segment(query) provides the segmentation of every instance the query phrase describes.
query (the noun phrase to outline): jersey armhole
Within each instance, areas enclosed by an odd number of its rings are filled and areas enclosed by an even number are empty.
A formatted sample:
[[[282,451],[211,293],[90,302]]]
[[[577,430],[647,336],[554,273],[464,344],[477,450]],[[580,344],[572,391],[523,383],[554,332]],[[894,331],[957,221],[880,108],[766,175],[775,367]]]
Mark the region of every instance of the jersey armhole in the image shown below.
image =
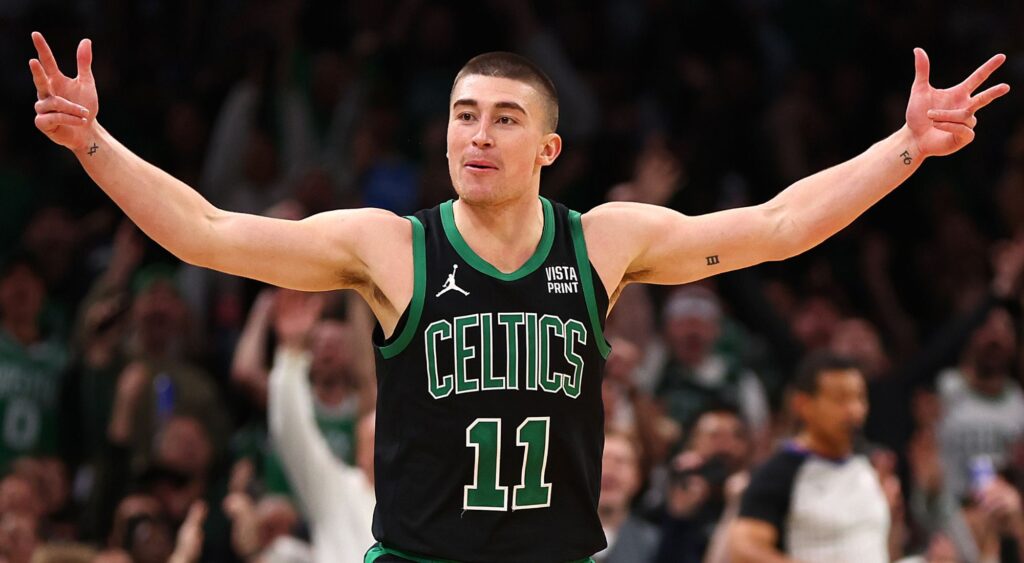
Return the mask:
[[[579,212],[569,210],[569,219],[573,245],[583,290],[584,296],[597,346],[603,358],[607,359],[612,348],[604,336],[601,316],[598,310],[594,283],[582,225],[582,217]]]
[[[426,282],[425,259],[425,240],[424,227],[418,218],[414,216],[406,216],[412,226],[413,273],[414,279],[413,294],[407,309],[404,325],[397,326],[390,342],[384,341],[378,348],[383,358],[388,359],[395,357],[403,351],[411,341],[418,327],[423,308]]]

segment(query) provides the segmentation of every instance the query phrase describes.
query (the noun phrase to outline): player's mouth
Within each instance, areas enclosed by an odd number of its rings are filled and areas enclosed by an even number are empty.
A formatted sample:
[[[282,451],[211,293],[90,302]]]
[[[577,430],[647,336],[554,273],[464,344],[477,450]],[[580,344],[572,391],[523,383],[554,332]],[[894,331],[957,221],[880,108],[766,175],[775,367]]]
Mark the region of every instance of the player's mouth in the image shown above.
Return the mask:
[[[495,171],[498,169],[496,165],[490,161],[477,159],[466,162],[465,167],[469,170],[475,172],[486,172]]]

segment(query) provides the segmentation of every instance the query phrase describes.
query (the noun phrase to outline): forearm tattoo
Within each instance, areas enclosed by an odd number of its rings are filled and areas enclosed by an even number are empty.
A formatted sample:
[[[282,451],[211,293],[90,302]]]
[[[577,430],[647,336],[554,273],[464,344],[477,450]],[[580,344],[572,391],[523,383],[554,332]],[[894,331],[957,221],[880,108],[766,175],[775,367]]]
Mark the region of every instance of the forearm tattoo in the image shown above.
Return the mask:
[[[719,264],[719,256],[717,255],[714,255],[706,257],[707,265],[711,266]]]
[[[87,154],[90,156],[94,155],[98,150],[98,148],[99,148],[97,144],[93,143],[91,147],[89,149]]]
[[[900,156],[903,160],[904,164],[909,166],[912,162],[912,159],[910,155],[909,151],[904,151],[904,152],[900,154]]]

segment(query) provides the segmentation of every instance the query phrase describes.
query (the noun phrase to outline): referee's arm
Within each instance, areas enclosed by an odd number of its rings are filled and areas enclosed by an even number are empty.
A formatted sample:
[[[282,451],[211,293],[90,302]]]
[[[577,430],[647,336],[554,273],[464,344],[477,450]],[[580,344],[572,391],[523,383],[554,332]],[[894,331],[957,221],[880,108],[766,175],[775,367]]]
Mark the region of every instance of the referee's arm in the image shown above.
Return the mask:
[[[732,563],[777,563],[794,562],[795,560],[787,557],[776,548],[778,537],[778,530],[771,523],[761,520],[741,517],[734,521],[729,532],[729,551]]]
[[[753,472],[750,482],[742,494],[737,517],[729,529],[727,542],[730,559],[733,563],[756,562],[790,562],[795,560],[787,557],[783,552],[785,529],[792,498],[794,479],[804,460],[804,456],[783,450],[775,454]]]

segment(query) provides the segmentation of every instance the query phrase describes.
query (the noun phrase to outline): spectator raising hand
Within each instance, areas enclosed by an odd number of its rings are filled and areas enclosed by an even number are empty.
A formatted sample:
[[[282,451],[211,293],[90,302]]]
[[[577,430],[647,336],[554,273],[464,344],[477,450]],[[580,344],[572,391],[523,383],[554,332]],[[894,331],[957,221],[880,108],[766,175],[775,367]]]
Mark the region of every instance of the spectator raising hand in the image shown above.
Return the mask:
[[[254,470],[252,462],[247,459],[242,459],[235,463],[232,469],[229,487],[229,493],[223,502],[223,509],[231,522],[231,545],[236,555],[246,561],[252,560],[261,550],[257,519],[253,500],[247,491],[252,481]]]
[[[207,508],[205,503],[201,501],[195,501],[189,510],[186,519],[179,529],[174,554],[169,558],[169,563],[194,563],[198,560],[201,553],[204,536],[203,527],[207,513]]]
[[[994,246],[992,261],[994,273],[992,284],[992,291],[998,297],[1004,299],[1012,299],[1021,290],[1022,274],[1024,274],[1024,236],[998,243]]]
[[[975,499],[979,507],[992,524],[1003,533],[1012,534],[1020,538],[1024,529],[1024,512],[1022,512],[1022,503],[1020,494],[1015,487],[1000,477],[997,477],[975,494]]]
[[[1019,561],[1024,554],[1024,515],[1019,491],[1000,476],[996,475],[989,481],[978,486],[972,493],[970,502],[963,507],[961,515],[970,533],[970,537],[962,537],[959,541],[961,551],[966,548],[968,560],[993,561]]]
[[[631,201],[656,205],[667,205],[685,181],[685,171],[679,161],[666,145],[665,139],[659,136],[655,136],[647,140],[643,149],[636,159],[633,179],[612,187],[608,194],[608,199],[614,201]]]
[[[323,294],[313,294],[287,290],[283,290],[278,293],[274,313],[274,327],[282,346],[295,350],[305,350],[307,346],[307,339],[314,326],[319,319],[324,307],[325,301]]]
[[[118,381],[116,395],[108,430],[108,437],[111,443],[119,445],[128,445],[131,438],[138,405],[150,383],[150,373],[142,362],[133,362],[124,369]]]
[[[658,135],[647,140],[644,149],[637,158],[635,168],[633,184],[639,197],[639,201],[656,205],[667,205],[671,199],[681,187],[685,179],[684,170],[680,162],[667,146],[665,139]]]
[[[143,240],[136,226],[126,218],[120,222],[114,237],[111,257],[102,279],[104,283],[113,288],[122,288],[126,287],[130,277],[142,260],[145,248]]]
[[[268,370],[265,364],[267,335],[271,326],[277,290],[270,288],[265,288],[259,292],[251,308],[234,352],[231,369],[231,379],[257,406],[264,407],[267,401],[267,378]]]

